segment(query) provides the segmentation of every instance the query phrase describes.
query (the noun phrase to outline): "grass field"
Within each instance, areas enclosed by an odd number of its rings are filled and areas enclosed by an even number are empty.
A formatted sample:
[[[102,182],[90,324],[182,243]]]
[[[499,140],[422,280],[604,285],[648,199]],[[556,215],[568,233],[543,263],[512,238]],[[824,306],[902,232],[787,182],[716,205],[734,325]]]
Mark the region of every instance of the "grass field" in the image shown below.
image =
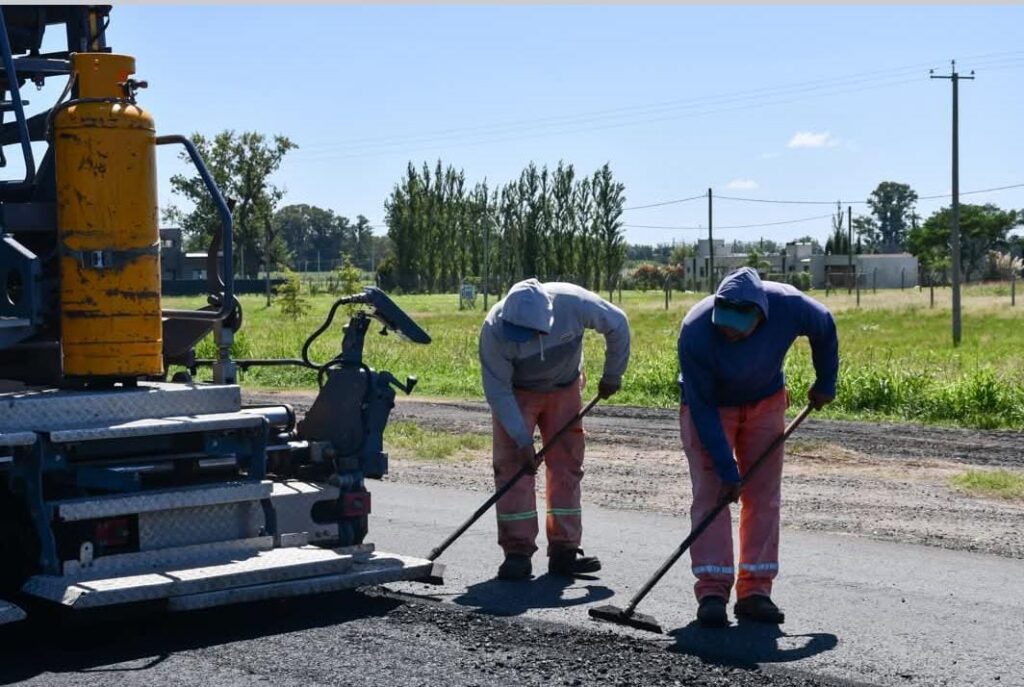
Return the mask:
[[[970,493],[986,496],[992,496],[1009,499],[1024,499],[1024,475],[1019,474],[1004,470],[985,471],[977,470],[970,470],[951,479],[953,485]]]
[[[837,400],[826,412],[831,417],[908,420],[974,427],[1024,428],[1024,302],[1011,309],[1008,285],[970,287],[964,291],[963,342],[959,349],[951,346],[949,289],[935,290],[936,307],[930,308],[927,288],[862,293],[860,308],[852,295],[811,292],[835,313],[840,335],[841,368]],[[481,398],[476,342],[483,309],[459,311],[455,295],[414,295],[395,298],[433,338],[432,345],[418,346],[393,337],[369,336],[366,361],[376,369],[388,369],[397,376],[418,375],[420,383],[416,394],[469,399]],[[621,300],[633,327],[633,354],[622,392],[613,399],[618,404],[669,407],[677,402],[675,345],[681,318],[702,295],[675,293],[667,311],[661,292],[624,292]],[[236,339],[236,357],[297,357],[306,336],[319,326],[334,299],[327,295],[309,297],[310,312],[296,321],[283,316],[276,305],[266,309],[262,296],[242,296],[246,323]],[[266,368],[247,371],[242,383],[263,388],[312,388],[316,384],[310,371],[288,368]],[[807,343],[801,338],[791,353],[785,366],[789,386],[797,396],[814,380]],[[588,379],[597,380],[603,358],[603,339],[589,332],[584,346]],[[337,327],[317,341],[313,356],[322,361],[337,353],[341,330]],[[196,307],[201,299],[167,298],[168,307]],[[205,341],[198,353],[211,357],[213,348]]]

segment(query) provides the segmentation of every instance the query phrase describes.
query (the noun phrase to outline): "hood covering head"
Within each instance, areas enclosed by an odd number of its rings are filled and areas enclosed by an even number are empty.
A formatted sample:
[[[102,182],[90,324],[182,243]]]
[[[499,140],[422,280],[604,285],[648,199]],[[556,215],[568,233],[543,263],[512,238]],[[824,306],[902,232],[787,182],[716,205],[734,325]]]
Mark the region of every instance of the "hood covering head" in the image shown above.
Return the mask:
[[[504,299],[504,304],[498,316],[502,322],[503,335],[511,341],[522,343],[537,335],[550,333],[553,323],[553,308],[551,298],[537,279],[532,278],[514,284]]]
[[[749,331],[756,322],[760,312],[767,320],[768,314],[768,303],[761,279],[756,271],[749,267],[744,267],[725,277],[718,287],[712,314],[712,323],[717,326],[729,327],[741,332]]]

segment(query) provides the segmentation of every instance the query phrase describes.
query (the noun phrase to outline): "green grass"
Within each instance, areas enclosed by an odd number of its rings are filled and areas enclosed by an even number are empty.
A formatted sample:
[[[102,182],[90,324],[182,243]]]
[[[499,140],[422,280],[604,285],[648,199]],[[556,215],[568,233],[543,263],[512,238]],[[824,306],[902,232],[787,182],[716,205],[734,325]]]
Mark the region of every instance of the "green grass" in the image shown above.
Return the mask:
[[[457,434],[427,430],[415,424],[406,422],[392,422],[387,425],[384,438],[390,452],[403,457],[407,456],[419,459],[436,461],[475,457],[471,452],[479,453],[490,447],[490,436],[469,433]]]
[[[828,417],[876,420],[905,420],[970,427],[1024,429],[1024,302],[1014,308],[990,286],[965,288],[962,346],[952,348],[948,289],[936,289],[936,308],[930,308],[928,289],[862,293],[859,309],[851,295],[811,293],[834,311],[840,335],[841,368],[837,400],[824,413]],[[476,345],[483,309],[459,311],[455,295],[414,295],[395,298],[433,338],[433,344],[421,347],[393,337],[368,336],[366,359],[375,369],[387,369],[399,377],[418,375],[417,395],[473,399],[482,398]],[[633,331],[633,353],[622,391],[612,399],[616,404],[667,407],[677,404],[677,365],[675,347],[681,319],[702,294],[674,294],[667,311],[661,293],[624,292],[622,306],[629,314]],[[246,322],[236,341],[237,357],[297,357],[306,336],[319,326],[333,300],[329,295],[310,297],[311,312],[295,321],[284,317],[276,306],[266,308],[260,296],[242,296]],[[267,388],[314,388],[316,382],[307,370],[287,368],[252,369],[241,378],[244,384]],[[787,360],[785,370],[797,404],[813,378],[808,344],[800,338]],[[590,331],[585,340],[585,364],[592,392],[603,360],[603,339]],[[315,359],[326,360],[338,350],[341,329],[335,326],[312,347]],[[169,307],[197,307],[201,299],[167,298]],[[211,357],[214,349],[207,340],[200,347],[199,356]]]
[[[970,470],[960,475],[956,476],[951,480],[953,485],[973,494],[1012,499],[1024,499],[1024,476],[1005,470],[983,471],[977,470]]]

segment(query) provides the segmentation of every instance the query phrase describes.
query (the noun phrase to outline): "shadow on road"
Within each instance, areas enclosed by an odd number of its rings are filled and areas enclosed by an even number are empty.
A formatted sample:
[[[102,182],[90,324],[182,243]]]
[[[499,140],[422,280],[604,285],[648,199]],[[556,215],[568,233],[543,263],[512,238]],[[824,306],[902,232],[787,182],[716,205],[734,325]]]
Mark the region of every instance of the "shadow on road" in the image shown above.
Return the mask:
[[[564,608],[592,603],[609,598],[615,593],[606,586],[580,583],[597,578],[574,579],[544,574],[532,580],[514,581],[492,579],[469,586],[464,593],[452,599],[455,604],[473,607],[489,614],[503,616],[515,616],[537,608]]]
[[[786,634],[778,626],[752,622],[744,622],[721,629],[707,629],[694,622],[668,633],[676,641],[668,650],[696,656],[707,662],[746,668],[755,668],[758,664],[790,662],[808,658],[835,648],[839,639],[831,633]]]
[[[177,653],[235,642],[328,626],[385,615],[403,603],[398,600],[349,591],[334,594],[243,604],[207,610],[172,614],[151,611],[133,614],[128,620],[110,613],[85,617],[60,609],[31,613],[29,620],[0,630],[0,685],[8,685],[48,673],[109,674],[112,685],[117,682],[116,673],[143,671],[153,668]]]

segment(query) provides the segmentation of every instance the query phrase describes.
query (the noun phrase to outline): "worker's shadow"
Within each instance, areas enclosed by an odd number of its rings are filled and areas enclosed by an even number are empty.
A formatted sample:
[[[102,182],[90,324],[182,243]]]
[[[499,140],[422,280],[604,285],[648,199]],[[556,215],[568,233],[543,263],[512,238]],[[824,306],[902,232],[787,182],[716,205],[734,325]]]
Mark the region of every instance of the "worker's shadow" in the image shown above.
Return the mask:
[[[688,625],[667,633],[676,640],[669,650],[696,656],[706,662],[745,668],[754,668],[761,664],[790,662],[808,658],[835,648],[839,639],[831,633],[787,634],[776,625],[744,621],[726,628],[714,629],[704,628],[695,620]]]
[[[469,586],[464,593],[452,599],[454,603],[475,608],[490,615],[511,616],[520,615],[531,609],[542,608],[564,608],[592,603],[612,597],[614,592],[604,585],[587,583],[599,578],[588,576],[582,576],[575,579],[545,574],[530,580],[515,581],[492,579]]]

